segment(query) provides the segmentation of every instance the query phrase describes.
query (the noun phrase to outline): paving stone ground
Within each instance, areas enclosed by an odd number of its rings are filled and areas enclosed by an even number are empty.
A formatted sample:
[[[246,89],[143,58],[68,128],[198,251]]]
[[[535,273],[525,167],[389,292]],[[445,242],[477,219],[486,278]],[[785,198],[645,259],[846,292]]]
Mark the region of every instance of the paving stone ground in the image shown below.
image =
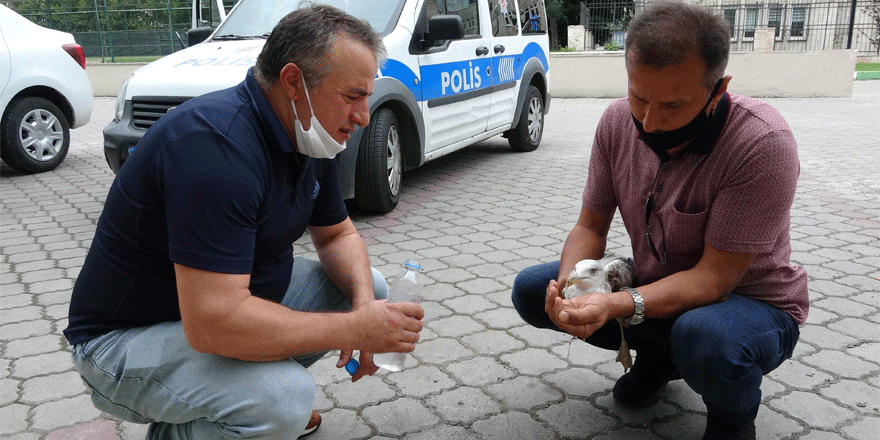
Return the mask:
[[[510,305],[510,288],[516,273],[527,266],[556,258],[577,214],[596,122],[610,99],[554,99],[541,147],[533,153],[513,153],[501,137],[490,139],[406,173],[400,204],[394,212],[380,217],[352,212],[352,217],[366,241],[374,266],[390,277],[407,257],[419,259],[424,267],[426,324],[411,368],[350,383],[332,353],[311,368],[318,384],[315,406],[325,419],[313,440],[374,438],[423,439],[699,439],[705,423],[705,408],[699,397],[680,381],[671,383],[659,404],[644,410],[629,410],[614,404],[610,390],[622,371],[611,352],[599,350],[565,336],[525,326]],[[801,175],[792,213],[793,258],[809,272],[812,309],[792,359],[765,377],[757,427],[760,439],[873,440],[880,438],[880,195],[878,140],[880,121],[880,81],[858,81],[850,99],[766,99],[785,115],[800,145]],[[54,172],[26,176],[2,164],[0,176],[0,438],[60,440],[69,439],[112,440],[143,439],[146,426],[122,422],[94,409],[71,363],[68,345],[63,337],[70,291],[87,251],[113,175],[103,159],[101,129],[112,117],[114,98],[97,98],[91,124],[72,131],[70,154]],[[618,218],[610,231],[609,250],[628,254],[630,245]],[[296,253],[315,256],[307,237],[295,246]]]

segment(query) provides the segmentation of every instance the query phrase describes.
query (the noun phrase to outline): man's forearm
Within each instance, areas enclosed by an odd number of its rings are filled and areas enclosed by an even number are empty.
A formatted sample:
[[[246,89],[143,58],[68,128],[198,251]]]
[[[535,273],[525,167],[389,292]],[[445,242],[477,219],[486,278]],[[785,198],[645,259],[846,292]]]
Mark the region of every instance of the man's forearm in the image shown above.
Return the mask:
[[[373,282],[369,259],[366,247],[358,233],[354,233],[339,237],[318,248],[318,255],[322,265],[329,278],[349,297],[354,308],[375,299],[375,293],[373,289]]]

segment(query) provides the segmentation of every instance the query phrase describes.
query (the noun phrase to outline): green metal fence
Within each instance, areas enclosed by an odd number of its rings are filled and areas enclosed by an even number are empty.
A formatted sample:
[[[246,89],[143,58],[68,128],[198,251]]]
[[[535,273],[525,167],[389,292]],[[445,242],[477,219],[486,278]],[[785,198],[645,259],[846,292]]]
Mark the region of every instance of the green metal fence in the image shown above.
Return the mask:
[[[156,57],[169,54],[185,46],[186,32],[190,27],[192,0],[0,0],[5,5],[42,26],[72,33],[88,57],[112,61],[133,57]],[[819,50],[851,48],[865,55],[880,54],[880,0],[691,0],[724,15],[731,25],[731,49],[735,51],[754,51],[754,33],[757,28],[774,28],[774,50]],[[566,25],[581,24],[588,31],[593,43],[587,50],[625,47],[625,29],[630,19],[638,14],[652,0],[545,0],[549,10],[562,7],[564,17],[551,24],[551,32],[562,47],[567,44]],[[219,18],[215,0],[202,0],[205,25],[217,25]],[[222,0],[224,8],[228,11],[239,0]]]

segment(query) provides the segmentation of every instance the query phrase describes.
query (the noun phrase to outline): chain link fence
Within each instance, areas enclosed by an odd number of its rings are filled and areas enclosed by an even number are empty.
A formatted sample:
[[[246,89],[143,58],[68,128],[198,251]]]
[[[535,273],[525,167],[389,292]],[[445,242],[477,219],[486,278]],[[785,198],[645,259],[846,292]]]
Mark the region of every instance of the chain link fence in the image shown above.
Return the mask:
[[[164,56],[186,46],[186,31],[191,28],[192,0],[150,0],[130,1],[108,0],[20,0],[16,1],[0,1],[4,5],[41,26],[71,33],[82,47],[87,57],[108,62],[146,59]],[[214,1],[202,1],[202,26],[217,26],[221,17]],[[233,6],[236,0],[224,0],[223,5],[227,11]]]

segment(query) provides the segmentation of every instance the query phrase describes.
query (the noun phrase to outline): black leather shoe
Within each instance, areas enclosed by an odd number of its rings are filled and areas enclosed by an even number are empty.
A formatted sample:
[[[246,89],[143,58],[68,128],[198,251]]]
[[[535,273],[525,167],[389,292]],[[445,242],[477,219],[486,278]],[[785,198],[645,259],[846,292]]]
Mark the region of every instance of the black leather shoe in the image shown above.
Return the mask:
[[[630,371],[619,378],[614,387],[612,392],[614,400],[620,404],[632,408],[643,408],[648,407],[656,403],[669,381],[681,378],[668,352],[664,352],[660,354],[637,352],[636,359]]]
[[[711,417],[708,417],[706,430],[701,440],[756,440],[756,429],[754,420],[738,426],[730,425],[720,421],[715,420]]]

